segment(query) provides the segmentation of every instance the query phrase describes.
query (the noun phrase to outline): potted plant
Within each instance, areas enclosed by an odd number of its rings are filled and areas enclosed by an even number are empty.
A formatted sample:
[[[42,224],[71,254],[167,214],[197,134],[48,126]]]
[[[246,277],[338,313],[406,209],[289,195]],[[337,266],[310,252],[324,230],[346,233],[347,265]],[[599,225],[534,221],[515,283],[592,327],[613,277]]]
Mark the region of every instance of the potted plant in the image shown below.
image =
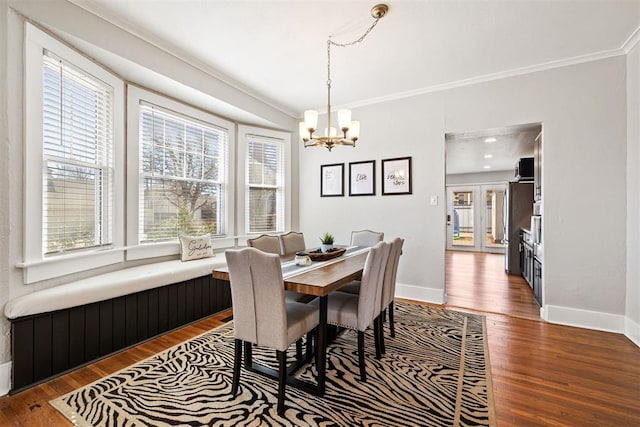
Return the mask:
[[[327,232],[320,238],[322,244],[321,246],[321,250],[324,254],[325,253],[331,248],[334,243],[334,236]]]

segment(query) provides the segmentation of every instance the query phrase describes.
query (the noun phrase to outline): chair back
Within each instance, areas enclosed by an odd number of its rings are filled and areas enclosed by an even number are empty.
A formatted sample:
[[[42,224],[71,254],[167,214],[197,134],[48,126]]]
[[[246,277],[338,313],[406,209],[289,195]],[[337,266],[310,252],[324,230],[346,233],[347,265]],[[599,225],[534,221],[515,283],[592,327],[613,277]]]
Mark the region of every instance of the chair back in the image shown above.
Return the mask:
[[[287,334],[287,319],[283,280],[280,259],[279,255],[265,253],[253,248],[245,248],[238,250],[226,250],[225,255],[229,271],[234,323],[234,334],[235,338],[262,346],[280,349],[288,347]]]
[[[400,238],[397,238],[392,241],[388,259],[384,272],[382,294],[380,311],[384,310],[392,301],[395,295],[396,281],[397,270],[404,240]]]
[[[382,241],[384,237],[384,232],[377,232],[369,230],[363,230],[361,231],[352,231],[351,236],[351,246],[371,247]]]
[[[262,235],[252,239],[248,239],[247,242],[248,246],[252,247],[267,253],[277,254],[281,254],[281,250],[279,237],[274,235]]]
[[[306,250],[306,246],[303,233],[298,232],[294,232],[293,231],[279,236],[281,247],[281,254],[284,255]]]
[[[378,315],[381,301],[382,283],[384,268],[388,260],[391,244],[384,242],[380,242],[370,249],[363,271],[358,302],[357,329],[363,331],[371,324],[374,318]]]

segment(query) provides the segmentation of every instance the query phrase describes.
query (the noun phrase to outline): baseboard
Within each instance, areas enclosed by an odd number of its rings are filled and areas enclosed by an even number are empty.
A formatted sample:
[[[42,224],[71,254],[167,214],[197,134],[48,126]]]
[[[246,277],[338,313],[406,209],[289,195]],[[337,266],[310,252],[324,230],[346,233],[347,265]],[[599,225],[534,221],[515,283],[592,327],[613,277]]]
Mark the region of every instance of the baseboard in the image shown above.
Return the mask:
[[[444,289],[440,289],[428,288],[405,284],[397,283],[396,288],[395,297],[437,304],[445,304],[445,296]]]
[[[625,334],[636,346],[640,347],[640,325],[632,320],[628,316],[625,319]]]
[[[552,305],[545,305],[541,312],[542,318],[547,321],[553,323],[609,332],[621,333],[625,333],[625,317],[621,315],[592,311]]]
[[[0,396],[4,396],[4,395],[8,394],[11,388],[11,362],[7,362],[0,365]]]

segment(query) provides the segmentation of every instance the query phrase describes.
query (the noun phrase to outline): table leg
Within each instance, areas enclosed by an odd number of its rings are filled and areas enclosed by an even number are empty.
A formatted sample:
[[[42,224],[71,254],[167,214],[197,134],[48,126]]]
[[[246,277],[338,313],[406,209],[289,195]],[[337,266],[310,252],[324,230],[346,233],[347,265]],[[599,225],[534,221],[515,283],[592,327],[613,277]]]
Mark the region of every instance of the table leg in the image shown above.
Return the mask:
[[[318,345],[318,355],[317,366],[318,376],[317,380],[318,394],[321,398],[325,392],[326,364],[327,334],[327,317],[328,297],[323,295],[320,299],[319,326],[317,347]]]

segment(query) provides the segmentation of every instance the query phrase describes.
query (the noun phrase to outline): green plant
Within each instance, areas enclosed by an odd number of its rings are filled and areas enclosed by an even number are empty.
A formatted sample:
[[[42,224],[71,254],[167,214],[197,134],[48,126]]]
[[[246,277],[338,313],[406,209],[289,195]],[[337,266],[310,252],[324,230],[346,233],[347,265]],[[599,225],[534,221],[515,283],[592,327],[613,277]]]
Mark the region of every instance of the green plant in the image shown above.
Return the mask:
[[[322,244],[330,245],[334,244],[334,236],[331,234],[327,232],[320,238]]]

